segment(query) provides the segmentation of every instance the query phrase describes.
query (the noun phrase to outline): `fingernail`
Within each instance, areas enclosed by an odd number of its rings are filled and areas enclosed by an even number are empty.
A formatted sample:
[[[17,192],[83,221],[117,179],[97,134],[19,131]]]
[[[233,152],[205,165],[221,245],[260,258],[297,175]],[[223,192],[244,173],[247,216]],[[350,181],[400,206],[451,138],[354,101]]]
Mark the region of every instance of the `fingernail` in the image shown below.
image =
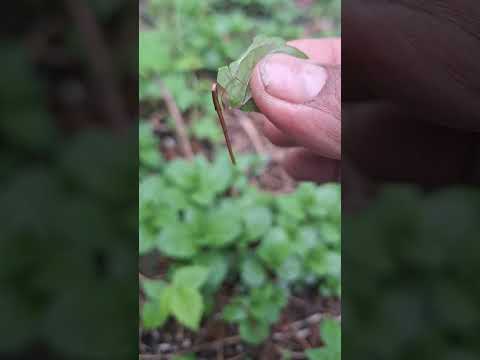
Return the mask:
[[[304,60],[298,59],[291,56],[280,54],[275,54],[269,56],[263,60],[260,66],[260,73],[263,84],[267,93],[275,97],[289,102],[301,104],[310,101],[318,95],[326,83],[327,77],[327,72],[320,66],[312,64]]]

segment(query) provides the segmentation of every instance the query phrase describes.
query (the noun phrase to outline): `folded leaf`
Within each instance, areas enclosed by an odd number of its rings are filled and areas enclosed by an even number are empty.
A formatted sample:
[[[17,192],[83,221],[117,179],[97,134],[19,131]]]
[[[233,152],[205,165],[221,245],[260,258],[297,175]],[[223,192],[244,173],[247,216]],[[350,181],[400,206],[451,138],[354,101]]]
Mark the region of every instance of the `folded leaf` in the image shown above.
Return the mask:
[[[261,59],[270,54],[277,53],[282,53],[301,58],[308,58],[305,54],[299,50],[286,44],[285,40],[277,37],[273,37],[257,36],[247,50],[241,55],[239,59],[226,66],[222,67],[218,70],[217,83],[224,89],[225,93],[228,98],[229,106],[233,108],[240,108],[246,111],[256,110],[256,106],[253,101],[249,85],[250,78],[253,70],[256,65]]]

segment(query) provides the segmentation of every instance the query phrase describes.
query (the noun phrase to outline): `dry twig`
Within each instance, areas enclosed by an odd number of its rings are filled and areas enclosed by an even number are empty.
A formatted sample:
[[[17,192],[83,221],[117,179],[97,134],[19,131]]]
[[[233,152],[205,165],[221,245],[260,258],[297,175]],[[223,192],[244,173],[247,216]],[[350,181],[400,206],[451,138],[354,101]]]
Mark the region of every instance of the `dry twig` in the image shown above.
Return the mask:
[[[240,336],[233,336],[229,337],[202,344],[196,345],[184,350],[178,352],[174,354],[167,355],[161,354],[141,354],[140,357],[141,360],[155,360],[172,359],[179,356],[191,353],[195,353],[200,351],[211,350],[217,350],[221,346],[229,345],[237,343],[241,341]]]
[[[239,115],[240,124],[242,128],[245,132],[249,138],[255,150],[258,154],[263,154],[265,151],[262,141],[258,132],[257,128],[253,125],[248,117],[242,114],[243,115]]]
[[[163,83],[163,82],[159,80],[159,84],[161,89],[163,99],[166,105],[170,115],[171,115],[175,123],[175,128],[178,141],[182,151],[183,155],[188,158],[193,158],[193,153],[192,148],[190,143],[185,122],[177,105],[173,97],[170,92]]]

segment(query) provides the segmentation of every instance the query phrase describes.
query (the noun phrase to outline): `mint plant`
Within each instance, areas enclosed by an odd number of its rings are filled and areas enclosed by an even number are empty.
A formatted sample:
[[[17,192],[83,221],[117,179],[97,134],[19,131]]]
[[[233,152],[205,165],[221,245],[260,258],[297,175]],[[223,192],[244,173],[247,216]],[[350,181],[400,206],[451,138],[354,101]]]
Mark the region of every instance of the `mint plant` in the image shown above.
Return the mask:
[[[208,276],[208,268],[199,266],[188,266],[177,269],[173,275],[172,282],[169,284],[162,281],[144,280],[142,284],[148,299],[147,303],[143,307],[143,323],[146,328],[155,328],[163,325],[171,314],[181,323],[187,327],[194,330],[198,329],[204,307],[203,298],[199,289],[206,281]]]
[[[238,284],[234,289],[234,295],[223,311],[224,320],[236,325],[241,336],[248,343],[259,344],[269,336],[271,325],[277,322],[290,293],[317,286],[319,293],[340,296],[340,189],[338,184],[315,185],[308,183],[301,184],[293,193],[277,196],[248,186],[244,173],[259,173],[264,161],[256,156],[241,156],[237,167],[230,166],[227,155],[223,154],[215,157],[211,162],[199,155],[193,161],[179,160],[147,167],[141,180],[139,194],[140,203],[139,220],[140,225],[139,250],[141,255],[158,254],[169,261],[170,269],[163,280],[142,280],[146,300],[142,308],[142,323],[146,329],[160,328],[171,318],[193,330],[198,329],[203,316],[209,314],[215,294],[227,280]]]
[[[252,344],[258,344],[264,341],[268,336],[270,332],[270,326],[278,321],[282,308],[286,305],[287,297],[285,290],[270,283],[263,287],[252,289],[248,295],[239,296],[233,299],[231,303],[224,308],[223,312],[223,316],[226,321],[233,323],[238,324],[240,334],[245,341]]]
[[[242,155],[236,159],[237,165],[232,167],[226,155],[218,151],[222,135],[211,100],[211,85],[220,66],[241,60],[224,72],[225,78],[219,81],[225,88],[237,84],[240,96],[235,100],[236,89],[228,95],[247,110],[251,104],[247,83],[253,63],[272,51],[285,47],[285,40],[304,37],[302,29],[297,22],[315,22],[333,0],[326,0],[307,13],[289,0],[262,1],[258,0],[206,1],[150,0],[140,8],[142,20],[139,43],[139,97],[142,120],[160,116],[162,136],[175,138],[172,118],[164,108],[159,79],[171,93],[186,123],[189,137],[208,155],[195,157],[192,161],[178,160],[166,162],[158,150],[164,147],[154,133],[151,122],[140,121],[139,253],[142,259],[159,259],[168,266],[160,281],[142,278],[143,300],[140,315],[145,329],[166,329],[173,321],[193,330],[198,329],[205,318],[212,315],[216,295],[227,287],[231,288],[231,298],[225,309],[241,304],[239,309],[246,314],[242,320],[225,317],[225,321],[235,324],[245,342],[258,344],[265,339],[284,308],[290,294],[313,288],[324,294],[339,296],[339,261],[340,241],[340,190],[338,185],[330,184],[319,187],[312,184],[304,184],[291,194],[274,195],[257,189],[250,183],[264,166],[265,159],[255,155]],[[189,292],[179,285],[177,271],[194,267],[207,274]],[[262,34],[246,54],[242,55],[257,34]],[[248,79],[240,83],[227,83],[240,77]],[[183,310],[188,308],[196,309],[189,317]],[[149,276],[146,267],[139,270]],[[268,302],[277,304],[267,309]]]

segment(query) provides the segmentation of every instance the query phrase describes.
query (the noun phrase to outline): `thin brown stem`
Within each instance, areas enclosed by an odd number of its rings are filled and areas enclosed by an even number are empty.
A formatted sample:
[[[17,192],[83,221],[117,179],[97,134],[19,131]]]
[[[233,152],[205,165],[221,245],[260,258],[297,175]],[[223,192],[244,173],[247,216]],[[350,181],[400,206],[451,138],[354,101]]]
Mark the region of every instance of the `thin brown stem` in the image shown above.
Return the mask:
[[[231,160],[233,164],[236,164],[236,162],[231,143],[228,133],[225,120],[223,115],[223,111],[219,101],[218,94],[218,87],[216,82],[212,86],[212,98],[214,105],[216,111],[220,122],[225,139]]]
[[[173,97],[170,92],[160,79],[159,83],[161,90],[163,99],[167,107],[169,113],[172,117],[175,123],[175,128],[178,141],[181,149],[184,156],[188,158],[193,158],[193,151],[190,143],[186,126],[185,122],[177,105]]]

